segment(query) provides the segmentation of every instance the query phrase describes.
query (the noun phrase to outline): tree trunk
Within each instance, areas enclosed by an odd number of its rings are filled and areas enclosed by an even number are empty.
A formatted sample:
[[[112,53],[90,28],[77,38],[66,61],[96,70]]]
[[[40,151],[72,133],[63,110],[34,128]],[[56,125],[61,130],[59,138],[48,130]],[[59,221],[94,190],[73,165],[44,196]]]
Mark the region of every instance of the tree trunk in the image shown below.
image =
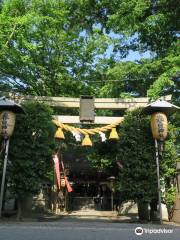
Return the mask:
[[[23,197],[18,197],[17,200],[17,220],[21,220],[23,216],[24,217],[29,217],[31,215],[32,209],[32,196],[24,196],[26,197],[21,198]]]
[[[148,205],[150,205],[146,202],[140,201],[139,199],[138,204],[138,212],[139,220],[142,221],[149,221],[150,219]]]
[[[157,203],[157,200],[152,200],[150,204],[150,220],[153,221],[157,221],[158,219]]]
[[[22,218],[22,203],[21,199],[17,198],[17,214],[16,218],[19,222]]]

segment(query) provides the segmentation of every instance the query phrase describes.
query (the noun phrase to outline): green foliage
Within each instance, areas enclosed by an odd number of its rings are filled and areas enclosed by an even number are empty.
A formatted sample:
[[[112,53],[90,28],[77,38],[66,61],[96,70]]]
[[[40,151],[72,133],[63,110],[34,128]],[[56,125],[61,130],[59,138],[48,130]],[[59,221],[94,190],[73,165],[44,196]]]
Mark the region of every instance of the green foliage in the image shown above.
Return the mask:
[[[176,174],[176,162],[178,159],[177,150],[175,145],[176,139],[176,128],[172,125],[169,124],[169,135],[167,140],[165,141],[163,155],[162,154],[161,165],[162,175],[165,179],[170,185],[170,183],[173,178],[175,178]]]
[[[173,134],[174,138],[173,136],[174,142],[173,140],[173,145],[175,145],[177,152],[178,154],[180,151],[180,124],[179,126],[180,118],[180,113],[178,110],[177,112],[172,115],[171,114],[170,121],[173,126]]]
[[[88,156],[87,155],[89,161],[91,162],[92,166],[101,171],[106,170],[112,169],[113,165],[113,159],[117,158],[116,157],[116,144],[112,141],[103,142],[99,142],[100,141],[98,138],[98,142],[95,143],[95,145],[93,149]]]
[[[154,65],[156,65],[157,70],[162,68],[162,71],[160,70],[156,79],[150,87],[147,93],[148,96],[153,99],[157,99],[160,95],[161,96],[168,94],[172,94],[173,96],[173,101],[178,101],[179,97],[178,89],[179,89],[179,80],[180,64],[179,49],[178,47],[174,49],[176,49],[177,53],[171,53],[166,57],[165,58],[154,61]]]
[[[165,196],[165,202],[167,207],[170,212],[174,204],[176,195],[177,193],[176,187],[172,187],[174,186],[170,187],[167,191],[166,189]]]
[[[177,21],[178,17],[179,9],[179,5],[177,1],[169,0],[162,0],[154,1],[146,0],[148,1],[140,0],[122,0],[118,1],[114,0],[111,5],[115,4],[108,19],[108,25],[117,33],[121,33],[125,36],[135,36],[133,41],[128,44],[128,40],[125,44],[131,48],[132,46],[136,49],[142,50],[143,49],[150,50],[157,53],[159,55],[166,55],[166,51],[176,42],[178,38],[177,34],[179,30],[179,22]],[[121,45],[116,47],[121,48]]]
[[[103,169],[108,169],[115,174],[116,172],[118,179],[118,189],[121,193],[125,199],[135,199],[133,200],[142,199],[145,201],[149,201],[153,198],[156,198],[157,191],[156,170],[156,165],[154,157],[154,144],[151,136],[151,132],[149,124],[149,118],[143,115],[140,109],[130,112],[128,112],[123,123],[122,124],[119,129],[118,132],[120,139],[116,144],[111,142],[101,143],[97,144],[94,152],[90,159],[93,164],[98,168]],[[121,163],[120,164],[122,168],[117,171],[117,162]]]
[[[37,192],[43,179],[46,179],[46,175],[50,168],[50,163],[52,154],[54,147],[54,126],[52,122],[52,110],[47,106],[42,104],[36,103],[29,103],[24,105],[25,115],[17,115],[15,130],[10,143],[10,152],[9,157],[10,163],[8,167],[8,177],[10,189],[13,194],[21,198],[22,197],[29,194],[33,194]]]
[[[170,213],[174,204],[175,197],[177,193],[177,191],[176,187],[174,183],[174,178],[175,180],[177,172],[176,167],[176,165],[179,160],[178,154],[179,140],[177,143],[177,141],[179,137],[179,131],[176,130],[178,130],[174,125],[170,124],[169,125],[169,135],[167,141],[166,139],[162,158],[160,159],[161,167],[161,175],[163,180],[164,178],[165,186],[165,192],[163,198],[163,199]]]
[[[148,96],[152,99],[156,99],[161,96],[167,94],[173,94],[173,102],[179,100],[178,92],[179,86],[180,59],[179,56],[180,49],[179,48],[178,34],[179,30],[178,14],[180,7],[177,1],[165,0],[154,1],[134,0],[122,0],[118,1],[114,0],[109,5],[106,1],[102,1],[106,8],[108,15],[106,29],[116,33],[113,46],[115,56],[125,57],[129,52],[129,50],[137,50],[140,52],[150,51],[151,55],[150,59],[146,60],[141,59],[140,61],[135,63],[129,62],[120,62],[116,58],[116,63],[107,70],[107,79],[118,79],[120,82],[108,83],[102,88],[102,95],[106,96],[113,95],[119,97],[122,95]]]
[[[166,94],[173,93],[173,97],[177,99],[179,80],[179,59],[178,34],[179,26],[178,17],[179,6],[176,1],[168,0],[151,1],[137,0],[116,0],[86,1],[77,0],[67,1],[49,0],[45,1],[41,0],[4,0],[0,13],[0,75],[1,79],[0,90],[5,91],[14,90],[27,94],[57,96],[78,96],[82,94],[91,94],[104,97],[115,97],[148,96],[153,99]],[[126,56],[130,50],[142,52],[150,51],[151,55],[149,60],[142,59],[138,62],[121,62],[120,60]]]
[[[126,198],[135,200],[139,199],[143,199],[145,201],[149,201],[157,196],[156,166],[154,154],[154,146],[150,131],[149,120],[148,116],[143,116],[141,109],[139,109],[132,112],[128,112],[119,132],[120,137],[120,141],[118,145],[119,150],[117,154],[118,158],[123,166],[122,170],[119,176],[120,187],[120,191],[125,194]]]
[[[45,1],[41,0],[34,0],[30,1],[24,0],[4,1],[2,10],[0,14],[0,71],[5,78],[4,82],[12,86],[13,89],[18,89],[18,91],[35,95],[60,95],[65,94],[68,96],[77,96],[82,91],[87,93],[93,90],[83,81],[93,74],[96,65],[94,61],[96,57],[104,53],[107,49],[109,40],[108,36],[100,34],[95,28],[91,34],[82,29],[82,20],[73,6],[73,3],[65,0],[62,1],[52,0]],[[80,14],[84,14],[82,11]]]
[[[132,199],[136,201],[141,200],[148,202],[152,200],[157,200],[157,176],[154,141],[152,135],[150,125],[150,118],[142,113],[141,108],[127,113],[123,122],[118,130],[118,135],[120,136],[120,140],[115,143],[109,141],[102,143],[97,142],[94,148],[88,157],[93,166],[100,170],[105,170],[117,176],[118,182],[116,188],[120,192],[124,200]],[[170,125],[168,139],[166,140],[163,154],[160,160],[160,171],[161,179],[163,179],[165,184],[165,188],[168,192],[168,199],[174,196],[170,196],[172,183],[176,173],[177,149],[175,144],[177,137],[176,128],[172,125]],[[164,202],[168,201],[165,194]]]
[[[107,69],[106,76],[107,80],[105,85],[101,89],[100,96],[105,97],[113,96],[114,97],[127,97],[128,95],[133,96],[149,96],[150,98],[155,100],[161,96],[172,94],[173,101],[178,101],[179,96],[178,94],[179,84],[180,58],[178,54],[179,50],[177,46],[177,53],[171,53],[167,56],[163,58],[155,59],[141,60],[137,62],[118,62],[112,66]],[[112,82],[115,78],[118,82],[116,81]]]

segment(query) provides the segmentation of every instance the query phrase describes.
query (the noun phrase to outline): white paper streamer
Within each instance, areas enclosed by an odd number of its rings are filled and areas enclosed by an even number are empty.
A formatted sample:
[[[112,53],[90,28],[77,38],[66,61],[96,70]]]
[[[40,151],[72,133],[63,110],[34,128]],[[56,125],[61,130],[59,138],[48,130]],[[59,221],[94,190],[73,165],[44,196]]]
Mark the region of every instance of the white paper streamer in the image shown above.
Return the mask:
[[[107,138],[106,137],[105,133],[101,132],[99,132],[99,134],[101,138],[102,142],[105,142]]]
[[[73,131],[72,132],[72,133],[78,143],[79,142],[81,141],[81,134],[79,132]]]

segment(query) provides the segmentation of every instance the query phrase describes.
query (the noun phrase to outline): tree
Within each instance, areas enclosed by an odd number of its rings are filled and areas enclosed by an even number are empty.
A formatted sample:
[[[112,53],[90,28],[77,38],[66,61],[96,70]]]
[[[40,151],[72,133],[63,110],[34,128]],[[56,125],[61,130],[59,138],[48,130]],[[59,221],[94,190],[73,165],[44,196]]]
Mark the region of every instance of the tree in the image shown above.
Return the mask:
[[[160,96],[167,94],[173,94],[173,100],[177,102],[179,83],[179,47],[178,34],[180,25],[177,20],[178,18],[179,6],[177,2],[169,0],[149,1],[137,0],[139,1],[114,1],[114,8],[112,7],[107,21],[107,25],[118,35],[119,33],[119,40],[114,46],[114,51],[118,53],[123,57],[123,54],[128,54],[130,50],[138,50],[142,52],[150,51],[152,55],[150,60],[145,60],[141,59],[137,64],[133,63],[129,63],[125,64],[125,69],[127,65],[127,70],[126,73],[122,67],[123,63],[119,63],[115,64],[115,67],[109,70],[110,75],[118,79],[122,80],[120,83],[125,85],[124,91],[143,96],[147,95],[152,99],[156,99]],[[120,66],[118,71],[119,64]]]
[[[176,124],[172,123],[174,124],[169,124],[169,135],[164,145],[164,151],[162,156],[160,160],[161,166],[160,164],[161,170],[161,179],[162,179],[164,183],[164,187],[163,200],[166,204],[169,214],[169,218],[170,220],[172,216],[172,212],[177,192],[176,183],[176,177],[177,171],[176,167],[177,163],[179,160],[178,151],[179,153],[179,130],[176,126]]]
[[[91,74],[94,70],[96,63],[94,62],[96,57],[104,52],[108,46],[108,37],[100,34],[95,27],[93,33],[89,34],[83,26],[81,21],[76,19],[78,13],[71,7],[74,6],[66,1],[48,0],[45,4],[43,0],[34,0],[30,1],[24,0],[4,0],[0,16],[0,68],[0,72],[3,77],[3,82],[8,84],[15,90],[33,95],[65,95],[77,96],[81,91],[90,92],[92,88],[84,82]]]
[[[157,205],[158,198],[157,185],[157,175],[155,155],[154,140],[153,141],[150,125],[150,117],[143,114],[142,109],[136,109],[136,110],[127,112],[127,113],[123,122],[118,129],[118,135],[120,136],[120,140],[115,143],[110,142],[95,144],[95,150],[89,155],[89,159],[96,168],[105,170],[117,175],[116,176],[118,180],[117,188],[123,200],[133,200],[138,203],[139,209],[139,216],[144,217],[141,211],[142,206],[150,204],[152,208],[151,211],[152,217]],[[176,172],[177,151],[176,150],[175,142],[177,138],[176,128],[172,125],[169,130],[169,135],[167,141],[166,139],[164,150],[160,160],[160,176],[163,182],[166,192],[163,196],[162,201],[168,205],[169,210],[171,210],[173,200],[174,192],[172,192],[172,184],[174,180]],[[143,210],[146,215],[146,219],[149,220],[149,215],[145,212],[149,208],[143,209]]]
[[[180,61],[179,52],[179,48],[177,45],[174,51],[170,51],[168,55],[164,58],[152,59],[143,59],[139,61],[135,62],[118,62],[113,65],[107,69],[106,76],[107,81],[105,85],[101,89],[101,96],[110,96],[119,97],[128,96],[126,97],[139,96],[143,97],[147,96],[154,100],[160,97],[165,95],[172,94],[172,101],[178,103],[179,97],[178,91],[179,87],[179,59]],[[112,80],[116,79],[116,81]]]
[[[95,143],[94,148],[89,151],[87,157],[90,162],[91,162],[92,166],[100,171],[106,171],[113,174],[117,173],[117,171],[115,171],[115,166],[117,170],[117,168],[115,158],[116,160],[117,149],[116,142],[112,141],[100,142],[99,138]]]
[[[177,20],[179,12],[179,5],[176,1],[170,0],[147,1],[141,0],[124,0],[118,1],[114,0],[112,4],[111,13],[108,18],[108,25],[112,29],[117,33],[121,33],[124,37],[127,50],[132,49],[138,49],[141,51],[142,49],[149,50],[156,53],[158,56],[166,55],[168,49],[170,49],[178,39],[179,23]],[[117,43],[117,48],[122,49],[122,40],[119,45]],[[132,37],[131,42],[127,37]]]
[[[18,218],[21,214],[21,206],[23,201],[26,197],[36,193],[39,191],[41,182],[46,178],[47,173],[50,169],[50,162],[51,158],[54,148],[54,126],[52,122],[52,111],[48,106],[37,103],[27,103],[23,106],[26,113],[25,115],[17,115],[17,119],[15,127],[15,131],[12,137],[10,145],[10,151],[9,158],[10,160],[8,168],[8,183],[9,189],[18,201]]]
[[[143,115],[140,109],[130,112],[126,115],[125,120],[122,124],[119,133],[121,137],[118,147],[119,150],[117,155],[123,167],[122,171],[120,173],[120,180],[121,191],[125,193],[127,199],[132,199],[136,201],[141,200],[149,202],[157,196],[156,164],[154,158],[154,147],[153,140],[151,136],[151,130],[149,124],[149,118]]]
[[[161,69],[158,73],[155,79],[155,80],[150,86],[147,92],[147,95],[152,99],[156,99],[161,96],[168,94],[172,94],[172,101],[177,104],[179,104],[179,94],[178,90],[180,85],[179,79],[180,75],[179,73],[180,71],[180,67],[179,63],[180,59],[179,54],[179,49],[178,44],[174,49],[174,50],[169,52],[169,53],[166,57],[155,60],[153,64],[151,65],[156,65],[157,72],[159,67],[159,69]]]
[[[36,95],[61,95],[78,96],[83,93],[86,94],[91,94],[111,97],[115,96],[119,97],[146,96],[148,90],[148,95],[152,98],[157,98],[165,93],[175,93],[179,78],[179,59],[178,34],[179,24],[177,18],[179,7],[176,2],[168,0],[150,1],[145,1],[141,0],[135,1],[118,1],[114,0],[110,2],[106,0],[97,1],[84,0],[86,1],[76,0],[70,1],[64,0],[60,2],[56,0],[51,1],[33,0],[29,1],[25,0],[4,0],[2,6],[0,16],[1,25],[0,26],[0,71],[2,82],[0,88],[13,89],[20,92]],[[149,60],[141,60],[136,63],[131,62],[125,63],[121,61],[130,51],[135,51],[144,52],[149,51],[153,54]],[[113,80],[118,80],[118,82],[113,82]]]

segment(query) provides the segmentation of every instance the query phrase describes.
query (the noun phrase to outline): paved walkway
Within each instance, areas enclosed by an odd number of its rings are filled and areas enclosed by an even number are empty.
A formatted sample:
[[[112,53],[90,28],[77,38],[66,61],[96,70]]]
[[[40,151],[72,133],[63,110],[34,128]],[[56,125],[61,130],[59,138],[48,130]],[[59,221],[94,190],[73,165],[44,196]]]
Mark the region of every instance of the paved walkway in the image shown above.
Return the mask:
[[[67,220],[63,219],[51,222],[38,222],[4,223],[0,223],[0,240],[52,240],[117,240],[138,240],[142,239],[149,240],[175,240],[179,239],[180,233],[180,228],[173,226],[153,224],[127,223],[109,222],[102,220],[98,222],[93,220],[91,221],[88,219],[82,219],[78,221],[73,220],[68,218]],[[139,229],[140,231],[141,237],[135,233],[139,233]]]
[[[43,220],[49,221],[47,220],[53,221],[53,220],[55,221],[59,219],[63,219],[66,221],[71,220],[80,221],[84,219],[85,220],[94,221],[98,221],[117,222],[138,222],[138,218],[136,214],[130,214],[127,216],[119,216],[118,217],[117,212],[107,211],[86,210],[82,210],[80,211],[74,211],[67,213],[61,213],[54,216],[48,216],[44,217],[40,220],[44,221]]]
[[[120,215],[118,217],[117,212],[107,211],[86,210],[85,210],[80,210],[82,211],[73,211],[69,213],[65,212],[61,212],[61,213],[56,215],[48,214],[38,215],[36,214],[29,217],[24,218],[18,223],[29,222],[63,222],[72,222],[80,222],[84,221],[89,222],[96,222],[123,223],[139,223],[138,217],[137,214]],[[1,219],[0,220],[0,224],[3,223],[14,222],[18,222],[15,217],[11,217],[9,218],[5,217]],[[163,224],[168,225],[179,226],[180,228],[180,224],[172,222],[163,222]]]
[[[78,211],[73,211],[68,214],[70,216],[87,216],[102,217],[112,217],[117,216],[117,212],[108,211],[104,211],[88,210],[82,210]]]

